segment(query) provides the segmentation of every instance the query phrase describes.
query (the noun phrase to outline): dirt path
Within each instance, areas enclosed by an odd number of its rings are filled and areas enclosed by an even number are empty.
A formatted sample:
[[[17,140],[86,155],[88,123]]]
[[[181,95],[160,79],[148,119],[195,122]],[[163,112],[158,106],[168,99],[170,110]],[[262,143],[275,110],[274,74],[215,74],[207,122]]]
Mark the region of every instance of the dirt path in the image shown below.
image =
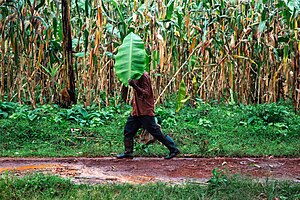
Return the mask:
[[[222,170],[231,174],[236,174],[249,175],[256,178],[266,178],[286,180],[292,180],[300,183],[300,158],[209,158],[176,158],[172,160],[165,160],[161,158],[135,158],[131,160],[118,160],[112,157],[90,158],[83,158],[76,157],[72,158],[0,158],[0,174],[9,171],[17,175],[22,175],[34,171],[45,172],[71,178],[71,180],[77,183],[88,183],[92,184],[103,183],[130,183],[134,184],[156,182],[160,181],[175,184],[189,181],[201,183],[206,182],[212,175],[212,170],[217,167]]]

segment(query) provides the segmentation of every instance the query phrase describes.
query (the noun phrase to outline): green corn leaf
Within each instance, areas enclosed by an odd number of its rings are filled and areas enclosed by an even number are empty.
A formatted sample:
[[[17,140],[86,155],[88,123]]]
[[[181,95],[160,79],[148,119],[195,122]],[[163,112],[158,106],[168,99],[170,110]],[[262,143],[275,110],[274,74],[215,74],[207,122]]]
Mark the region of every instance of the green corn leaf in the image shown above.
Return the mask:
[[[81,58],[85,57],[85,52],[77,52],[79,53],[75,53],[74,56],[76,57],[80,57]]]
[[[284,54],[283,58],[284,62],[287,62],[288,58],[288,52],[289,48],[288,50],[288,45],[285,45],[284,48]]]
[[[43,6],[44,6],[45,2],[45,0],[41,0],[41,1],[35,8],[35,10],[37,10]]]
[[[109,2],[113,4],[113,5],[117,11],[122,22],[124,22],[125,18],[120,8],[118,1],[114,0],[109,0],[111,1],[107,1]]]
[[[182,10],[183,8],[179,6],[175,8],[175,12],[177,16],[177,24],[179,28],[181,28],[183,23],[181,22],[183,22],[184,14]]]
[[[45,21],[44,19],[38,16],[34,16],[34,18],[40,20],[46,28],[47,30],[49,27],[49,26]]]
[[[85,12],[87,18],[89,15],[89,1],[87,0],[85,2]]]
[[[300,9],[300,0],[293,0],[289,1],[285,1],[286,5],[289,9],[291,14],[294,14],[296,12],[298,13]]]
[[[193,57],[192,55],[189,61],[189,65],[187,66],[189,66],[189,70],[193,69],[195,65],[197,60],[197,56],[193,55]]]
[[[186,94],[186,86],[184,82],[184,80],[182,80],[180,86],[178,93],[178,97],[176,103],[176,112],[180,112],[179,111],[182,107],[182,105],[184,101]]]
[[[207,29],[208,23],[207,19],[205,19],[203,31],[202,40],[203,44],[205,42],[207,38],[206,37],[208,32]]]
[[[261,15],[261,21],[266,21],[267,19],[267,9],[264,9]]]
[[[188,97],[182,100],[181,99],[181,103],[186,103],[190,98],[190,96],[188,96]]]
[[[159,58],[159,52],[156,50],[154,50],[152,54],[153,60],[152,58],[153,65],[153,69],[157,69],[156,68],[158,65],[160,61]]]
[[[264,31],[266,25],[266,21],[261,21],[259,24],[258,28],[258,32],[261,33]]]
[[[63,39],[63,30],[62,23],[59,23],[58,32],[59,40],[62,41]]]
[[[87,52],[88,45],[89,41],[89,34],[88,30],[85,29],[84,32],[84,44],[85,52]]]
[[[125,37],[123,42],[121,46],[119,47],[118,52],[115,58],[116,58],[116,62],[114,67],[117,75],[120,81],[126,86],[128,86],[128,79],[132,79],[135,80],[140,78],[143,73],[145,69],[145,64],[146,53],[144,45],[144,43],[141,38],[137,35],[133,33],[130,33]]]
[[[53,32],[55,39],[57,35],[57,30],[58,24],[57,19],[55,15],[53,15]]]
[[[167,11],[166,20],[171,20],[174,9],[174,0],[170,0],[167,6]]]
[[[147,54],[146,55],[145,60],[146,66],[145,64],[146,68],[145,66],[147,72],[151,71],[150,70],[151,62],[151,56]]]

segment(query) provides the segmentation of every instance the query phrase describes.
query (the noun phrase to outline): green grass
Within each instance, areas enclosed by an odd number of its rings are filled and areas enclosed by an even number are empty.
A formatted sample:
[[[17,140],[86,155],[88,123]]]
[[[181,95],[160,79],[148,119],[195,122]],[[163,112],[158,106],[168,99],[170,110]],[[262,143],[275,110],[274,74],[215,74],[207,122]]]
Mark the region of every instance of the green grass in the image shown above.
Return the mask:
[[[196,107],[185,106],[179,113],[175,113],[175,101],[169,101],[164,105],[156,108],[156,112],[164,134],[170,134],[176,142],[183,154],[189,154],[201,157],[224,156],[277,156],[300,157],[300,116],[295,114],[291,105],[283,103],[253,106],[213,104],[205,104],[199,101]],[[34,110],[27,106],[23,106],[13,103],[0,102],[0,156],[23,156],[27,157],[32,156],[40,157],[45,156],[57,157],[70,156],[111,156],[123,151],[123,128],[132,107],[124,105],[99,109],[95,107],[84,108],[78,104],[71,109],[61,109],[55,106],[41,106]],[[135,155],[142,156],[162,156],[168,153],[167,149],[157,142],[148,146],[136,143],[135,148]]]
[[[89,185],[74,185],[69,179],[65,179],[55,176],[36,174],[28,175],[22,178],[7,174],[0,177],[0,199],[4,200],[17,199],[77,199],[158,199],[192,199],[204,199],[208,200],[213,199],[226,199],[230,200],[239,199],[276,199],[274,198],[295,200],[300,199],[300,185],[292,182],[267,181],[260,182],[246,178],[239,178],[233,177],[229,178],[225,177],[209,182],[207,185],[203,185],[192,183],[188,183],[181,185],[168,185],[163,183],[140,185],[119,184]]]

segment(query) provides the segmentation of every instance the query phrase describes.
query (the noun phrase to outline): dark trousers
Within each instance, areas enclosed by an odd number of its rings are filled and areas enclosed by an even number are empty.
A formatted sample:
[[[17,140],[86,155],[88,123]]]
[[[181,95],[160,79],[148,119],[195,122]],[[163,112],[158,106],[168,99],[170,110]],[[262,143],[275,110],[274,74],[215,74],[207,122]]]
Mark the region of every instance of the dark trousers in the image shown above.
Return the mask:
[[[170,136],[166,135],[166,136],[163,135],[158,125],[156,124],[154,116],[129,116],[126,123],[124,130],[124,142],[125,150],[124,155],[121,155],[121,157],[125,157],[123,156],[127,154],[132,156],[134,143],[133,139],[140,127],[141,128],[142,127],[148,131],[154,137],[168,148],[170,152],[170,154],[175,153],[171,158],[175,155],[179,153],[179,149],[176,146],[176,145]],[[165,158],[168,159],[170,158]]]
[[[163,144],[169,149],[170,153],[175,152],[179,152],[174,142],[168,135],[164,136],[161,131],[158,125],[156,124],[154,116],[129,116],[126,123],[124,130],[124,138],[125,154],[132,154],[133,150],[133,146],[134,144],[133,139],[139,129],[139,128],[143,127],[145,129],[153,136],[159,141]]]
[[[162,133],[159,127],[155,121],[155,117],[153,116],[129,116],[126,123],[124,130],[124,139],[127,140],[133,140],[134,137],[139,129],[139,128],[143,127],[145,129],[154,137],[161,142],[165,140],[165,137]]]

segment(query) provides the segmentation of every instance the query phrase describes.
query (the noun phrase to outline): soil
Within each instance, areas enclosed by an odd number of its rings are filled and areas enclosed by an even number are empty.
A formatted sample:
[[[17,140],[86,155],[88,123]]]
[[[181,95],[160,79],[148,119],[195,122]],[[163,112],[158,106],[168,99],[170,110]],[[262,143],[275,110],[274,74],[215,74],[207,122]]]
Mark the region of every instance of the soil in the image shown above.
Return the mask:
[[[78,183],[96,184],[105,183],[121,183],[140,184],[160,182],[166,182],[172,184],[179,184],[187,182],[200,183],[206,183],[212,176],[212,170],[217,167],[223,173],[245,175],[259,180],[267,178],[271,179],[288,180],[300,182],[300,158],[276,158],[272,157],[260,158],[227,158],[223,157],[211,158],[175,158],[171,160],[165,160],[162,158],[151,158],[137,157],[133,159],[124,159],[120,160],[113,157],[85,158],[80,157],[73,157],[69,158],[0,158],[0,175],[7,171],[18,176],[33,172],[40,172],[54,174],[64,177],[69,177],[73,182]]]

